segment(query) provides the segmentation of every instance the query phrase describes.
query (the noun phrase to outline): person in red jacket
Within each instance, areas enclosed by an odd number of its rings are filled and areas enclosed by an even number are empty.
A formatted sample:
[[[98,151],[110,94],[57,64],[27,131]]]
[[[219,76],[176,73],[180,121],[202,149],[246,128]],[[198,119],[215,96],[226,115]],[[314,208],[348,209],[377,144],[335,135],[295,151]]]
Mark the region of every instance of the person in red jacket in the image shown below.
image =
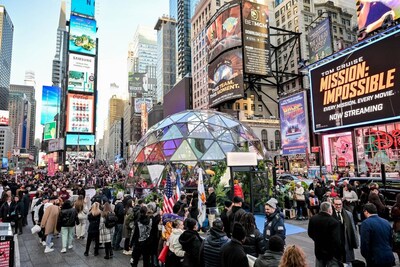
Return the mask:
[[[237,196],[241,198],[242,199],[244,199],[244,196],[242,188],[237,179],[235,179],[234,182],[234,196]]]

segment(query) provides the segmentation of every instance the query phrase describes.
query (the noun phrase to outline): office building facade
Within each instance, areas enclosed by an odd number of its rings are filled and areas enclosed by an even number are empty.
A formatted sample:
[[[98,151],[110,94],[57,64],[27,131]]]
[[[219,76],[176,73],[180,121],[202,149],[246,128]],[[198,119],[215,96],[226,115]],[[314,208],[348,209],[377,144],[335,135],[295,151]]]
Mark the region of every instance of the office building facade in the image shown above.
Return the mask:
[[[11,155],[12,155],[13,150],[13,146],[14,134],[12,128],[8,126],[0,126],[0,159],[5,158],[6,158]]]
[[[11,19],[9,15],[4,6],[0,5],[0,110],[8,110],[8,102],[10,81],[11,67],[12,55],[13,39],[14,27]]]

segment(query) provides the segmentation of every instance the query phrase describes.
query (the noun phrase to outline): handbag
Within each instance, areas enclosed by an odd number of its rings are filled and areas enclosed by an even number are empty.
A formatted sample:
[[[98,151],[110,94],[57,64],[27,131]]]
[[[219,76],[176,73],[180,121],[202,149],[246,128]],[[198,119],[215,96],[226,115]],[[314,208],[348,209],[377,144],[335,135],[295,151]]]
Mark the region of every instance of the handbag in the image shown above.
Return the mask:
[[[164,246],[159,255],[158,260],[163,263],[167,262],[166,261],[169,250],[169,248],[166,244],[166,246]]]
[[[88,218],[88,217],[86,213],[82,211],[83,212],[78,213],[78,219],[80,220],[84,220]]]
[[[31,229],[32,234],[35,234],[40,232],[41,231],[41,227],[38,225],[34,225]]]

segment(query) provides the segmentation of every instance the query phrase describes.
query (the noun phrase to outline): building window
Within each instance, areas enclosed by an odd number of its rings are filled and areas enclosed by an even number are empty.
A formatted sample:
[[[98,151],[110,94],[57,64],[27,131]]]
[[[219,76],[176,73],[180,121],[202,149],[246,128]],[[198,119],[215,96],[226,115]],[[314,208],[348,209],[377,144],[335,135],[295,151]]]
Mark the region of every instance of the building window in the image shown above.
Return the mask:
[[[248,110],[248,107],[246,103],[244,105],[243,103],[243,108],[244,110]]]
[[[236,104],[236,110],[240,110],[240,103],[236,103],[235,106]]]
[[[267,130],[263,129],[261,132],[262,141],[266,149],[267,148],[268,150],[268,134]]]
[[[281,135],[279,130],[276,130],[275,133],[275,147],[277,150],[281,148]]]
[[[304,6],[304,11],[310,12],[310,7],[308,6]]]
[[[258,111],[261,112],[263,111],[263,107],[260,103],[258,106]]]

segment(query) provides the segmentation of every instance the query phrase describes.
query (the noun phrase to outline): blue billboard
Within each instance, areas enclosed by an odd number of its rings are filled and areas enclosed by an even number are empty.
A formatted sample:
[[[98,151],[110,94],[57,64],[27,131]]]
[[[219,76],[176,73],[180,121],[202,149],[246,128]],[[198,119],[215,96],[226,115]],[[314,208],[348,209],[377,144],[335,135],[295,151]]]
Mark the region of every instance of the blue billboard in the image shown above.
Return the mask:
[[[59,113],[60,105],[60,97],[61,91],[60,87],[52,86],[43,86],[42,95],[42,102],[41,121],[41,125],[45,125],[46,123],[54,121],[55,116]]]
[[[8,158],[2,158],[2,163],[1,168],[4,169],[8,169],[9,164],[8,163]]]
[[[95,15],[95,0],[72,0],[71,7],[71,12],[76,13],[87,16],[92,17],[96,16]]]
[[[69,47],[69,51],[91,55],[96,55],[96,22],[95,20],[82,17],[78,16],[71,15],[70,20],[70,26]]]
[[[91,135],[75,134],[67,134],[66,139],[66,145],[94,145],[95,143],[95,135]]]

